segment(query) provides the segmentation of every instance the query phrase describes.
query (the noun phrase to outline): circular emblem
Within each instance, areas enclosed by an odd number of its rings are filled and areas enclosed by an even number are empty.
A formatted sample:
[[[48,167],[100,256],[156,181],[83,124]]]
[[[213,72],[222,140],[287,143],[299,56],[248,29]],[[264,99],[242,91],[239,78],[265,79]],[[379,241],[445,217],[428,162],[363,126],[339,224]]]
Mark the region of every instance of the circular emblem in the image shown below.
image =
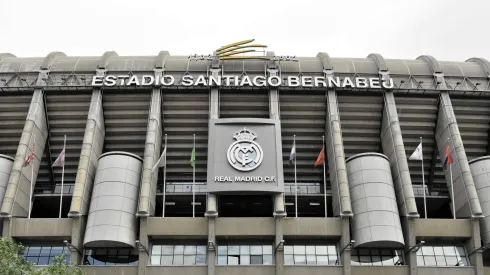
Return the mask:
[[[256,133],[248,129],[245,128],[235,133],[233,137],[237,140],[232,143],[228,149],[227,154],[228,161],[232,167],[240,171],[250,171],[256,169],[261,163],[263,159],[263,153],[262,149],[258,143],[254,141],[257,137]]]

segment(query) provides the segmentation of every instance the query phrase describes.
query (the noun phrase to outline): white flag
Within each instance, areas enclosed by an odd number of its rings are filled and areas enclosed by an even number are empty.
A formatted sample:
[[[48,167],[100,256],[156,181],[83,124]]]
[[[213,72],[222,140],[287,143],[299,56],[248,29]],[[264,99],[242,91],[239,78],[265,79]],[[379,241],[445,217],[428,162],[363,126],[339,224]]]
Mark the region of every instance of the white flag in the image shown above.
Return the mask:
[[[162,167],[166,166],[166,146],[163,151],[161,156],[158,161],[155,165],[152,170],[152,174],[158,167]]]
[[[409,159],[412,160],[423,160],[422,148],[422,144],[421,142],[410,157]]]
[[[64,148],[58,157],[54,162],[52,165],[52,167],[63,167],[65,162],[65,148]]]

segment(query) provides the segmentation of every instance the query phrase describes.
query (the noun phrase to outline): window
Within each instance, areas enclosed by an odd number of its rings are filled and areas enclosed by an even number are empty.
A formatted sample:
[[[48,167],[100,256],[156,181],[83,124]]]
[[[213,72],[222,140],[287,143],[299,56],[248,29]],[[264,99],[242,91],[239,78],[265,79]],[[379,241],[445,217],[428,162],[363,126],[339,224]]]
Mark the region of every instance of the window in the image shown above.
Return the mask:
[[[404,265],[402,250],[380,249],[352,249],[351,252],[351,263],[354,265],[378,265],[387,266],[400,265]]]
[[[59,256],[64,253],[66,256],[66,262],[69,263],[70,261],[70,252],[68,248],[64,246],[26,246],[24,249],[24,256],[26,260],[32,262],[37,265],[48,265],[54,263],[55,256]]]
[[[284,245],[284,255],[285,265],[335,265],[339,263],[338,260],[337,247],[334,245]]]
[[[206,245],[153,245],[152,247],[150,261],[151,265],[206,265]]]
[[[218,245],[218,265],[273,265],[273,252],[272,245]]]
[[[417,252],[417,264],[420,266],[467,266],[468,262],[465,250],[463,246],[422,246]]]
[[[137,265],[138,261],[138,251],[134,249],[91,249],[85,250],[84,261],[84,265],[93,265],[97,266],[106,265]]]

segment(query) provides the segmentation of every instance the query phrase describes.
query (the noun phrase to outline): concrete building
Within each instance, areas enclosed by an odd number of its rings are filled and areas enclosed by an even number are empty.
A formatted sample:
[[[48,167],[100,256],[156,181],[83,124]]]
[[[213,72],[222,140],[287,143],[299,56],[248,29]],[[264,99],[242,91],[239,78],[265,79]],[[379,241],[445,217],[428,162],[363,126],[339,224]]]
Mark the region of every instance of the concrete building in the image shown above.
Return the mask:
[[[300,274],[365,275],[372,274],[449,275],[490,274],[490,251],[485,251],[490,241],[490,161],[490,62],[481,58],[471,58],[464,62],[439,61],[432,56],[421,56],[413,60],[384,59],[379,53],[363,58],[331,58],[324,51],[313,57],[282,57],[270,52],[260,59],[226,60],[213,56],[173,56],[164,50],[155,56],[120,56],[114,51],[95,57],[71,57],[56,51],[45,57],[21,58],[8,53],[0,55],[0,213],[3,237],[10,236],[26,245],[25,257],[39,265],[47,265],[56,255],[67,253],[71,262],[79,265],[90,275],[148,275],[159,274],[228,275],[287,275]],[[51,165],[64,148],[64,135],[66,139],[64,170]],[[422,140],[423,161],[408,159]],[[454,161],[449,167],[443,168],[448,146]],[[324,145],[325,163],[314,166]],[[154,168],[165,149],[165,167]],[[24,165],[33,147],[32,161]],[[293,145],[295,159],[290,162]]]

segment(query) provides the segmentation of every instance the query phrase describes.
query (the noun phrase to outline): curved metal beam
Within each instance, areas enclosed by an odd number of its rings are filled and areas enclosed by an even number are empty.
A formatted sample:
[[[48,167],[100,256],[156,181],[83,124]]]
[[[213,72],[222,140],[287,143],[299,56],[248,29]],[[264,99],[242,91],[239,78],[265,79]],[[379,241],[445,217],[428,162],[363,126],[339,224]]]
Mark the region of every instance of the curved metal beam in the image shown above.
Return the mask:
[[[482,67],[489,77],[490,79],[490,63],[487,59],[483,58],[478,58],[474,57],[464,61],[467,62],[475,62],[479,64]]]
[[[117,57],[119,55],[114,51],[109,51],[105,52],[99,61],[97,68],[98,69],[106,69],[107,66],[109,62],[113,57]]]
[[[15,58],[16,56],[10,53],[0,53],[0,61],[4,59],[5,58]]]
[[[333,70],[333,65],[329,56],[326,52],[319,52],[316,57],[320,59],[322,63],[324,71],[325,70]]]
[[[40,69],[44,70],[48,70],[56,59],[62,57],[67,57],[65,56],[67,55],[62,52],[50,52],[45,58],[40,68]]]
[[[377,66],[379,71],[382,72],[387,72],[388,70],[386,63],[384,59],[380,54],[376,53],[371,53],[367,58],[373,59],[375,62]]]
[[[428,55],[421,55],[423,56],[419,56],[416,60],[421,60],[425,62],[429,65],[433,72],[434,73],[443,73],[438,61],[433,57]]]
[[[166,58],[170,55],[168,51],[160,51],[156,59],[155,68],[156,69],[163,69],[165,64]]]

